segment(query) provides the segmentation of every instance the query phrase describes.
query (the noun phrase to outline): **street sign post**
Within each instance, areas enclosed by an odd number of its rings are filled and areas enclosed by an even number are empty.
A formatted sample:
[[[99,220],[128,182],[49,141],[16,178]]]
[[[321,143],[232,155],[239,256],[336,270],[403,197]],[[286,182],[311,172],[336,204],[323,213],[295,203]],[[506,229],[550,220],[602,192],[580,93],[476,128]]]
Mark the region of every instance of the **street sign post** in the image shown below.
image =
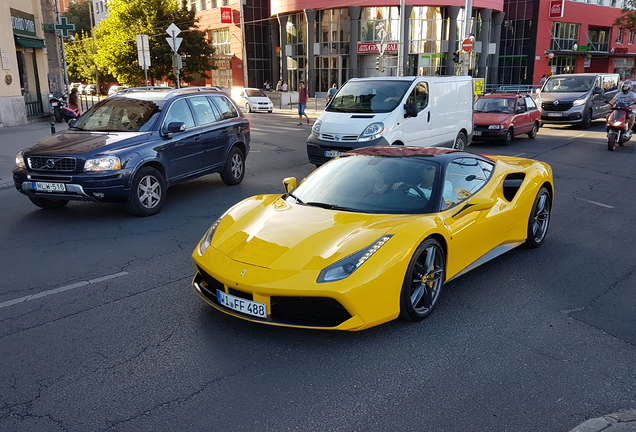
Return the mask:
[[[151,65],[150,54],[149,48],[148,35],[136,35],[137,46],[138,56],[138,61],[141,67],[143,68],[145,76],[146,86],[148,86],[148,69]]]
[[[166,39],[169,45],[173,51],[173,71],[176,76],[177,88],[180,88],[180,67],[178,62],[176,58],[178,56],[180,61],[181,58],[177,52],[178,49],[183,39],[176,36],[182,31],[173,23],[167,28],[167,33],[171,36]]]
[[[469,52],[473,49],[474,45],[474,41],[469,38],[465,39],[464,39],[462,43],[462,50],[465,52]]]

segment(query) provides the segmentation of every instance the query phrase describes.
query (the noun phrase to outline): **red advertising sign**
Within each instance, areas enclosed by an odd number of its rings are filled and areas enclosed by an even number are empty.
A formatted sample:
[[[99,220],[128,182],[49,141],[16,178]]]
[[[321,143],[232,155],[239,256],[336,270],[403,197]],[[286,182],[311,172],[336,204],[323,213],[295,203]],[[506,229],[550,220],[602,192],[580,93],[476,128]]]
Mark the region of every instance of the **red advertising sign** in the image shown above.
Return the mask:
[[[221,17],[221,23],[232,23],[232,9],[230,8],[225,8],[224,7],[220,8],[221,12],[220,11]]]
[[[370,43],[358,42],[357,47],[357,53],[379,53],[380,51],[379,43]],[[391,43],[385,43],[384,52],[398,52],[398,47],[399,43],[395,42]]]
[[[549,10],[549,18],[563,18],[564,10],[564,0],[550,0],[549,5],[550,9]]]

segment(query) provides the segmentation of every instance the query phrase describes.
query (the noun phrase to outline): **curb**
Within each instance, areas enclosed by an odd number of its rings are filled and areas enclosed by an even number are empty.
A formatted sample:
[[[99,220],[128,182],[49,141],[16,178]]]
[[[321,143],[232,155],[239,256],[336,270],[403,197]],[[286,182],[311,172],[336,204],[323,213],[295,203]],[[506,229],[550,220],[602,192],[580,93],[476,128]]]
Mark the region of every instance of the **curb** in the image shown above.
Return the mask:
[[[626,410],[604,415],[604,416],[588,420],[582,423],[569,431],[570,432],[599,432],[603,431],[610,432],[614,431],[619,432],[636,431],[636,409]]]

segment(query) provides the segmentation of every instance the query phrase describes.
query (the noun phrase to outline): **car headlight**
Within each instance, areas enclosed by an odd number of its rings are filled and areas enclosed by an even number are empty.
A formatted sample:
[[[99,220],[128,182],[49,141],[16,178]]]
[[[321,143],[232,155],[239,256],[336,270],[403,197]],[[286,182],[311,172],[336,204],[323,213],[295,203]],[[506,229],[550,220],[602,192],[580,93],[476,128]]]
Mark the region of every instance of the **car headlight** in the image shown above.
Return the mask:
[[[377,122],[378,123],[373,123],[368,126],[362,133],[357,141],[370,141],[381,137],[381,134],[384,129],[383,123]]]
[[[221,217],[216,220],[203,237],[199,244],[198,249],[199,254],[202,256],[210,245],[217,228],[221,221],[223,217]]]
[[[16,156],[15,159],[15,163],[16,167],[21,168],[25,168],[24,155],[24,151],[20,151]]]
[[[346,278],[350,275],[363,264],[387,242],[393,235],[385,235],[369,246],[344,258],[322,270],[317,280],[318,283],[322,283],[338,281]]]
[[[312,127],[312,134],[314,137],[318,137],[320,136],[320,132],[322,121],[320,120],[316,120]]]
[[[105,156],[103,157],[95,158],[86,160],[84,167],[84,171],[98,171],[117,170],[121,169],[121,164],[120,159],[116,156]]]
[[[494,130],[500,130],[504,128],[504,126],[502,125],[491,125],[490,124],[489,129]]]
[[[573,102],[573,106],[578,106],[583,105],[587,102],[586,101],[585,97],[577,99]]]

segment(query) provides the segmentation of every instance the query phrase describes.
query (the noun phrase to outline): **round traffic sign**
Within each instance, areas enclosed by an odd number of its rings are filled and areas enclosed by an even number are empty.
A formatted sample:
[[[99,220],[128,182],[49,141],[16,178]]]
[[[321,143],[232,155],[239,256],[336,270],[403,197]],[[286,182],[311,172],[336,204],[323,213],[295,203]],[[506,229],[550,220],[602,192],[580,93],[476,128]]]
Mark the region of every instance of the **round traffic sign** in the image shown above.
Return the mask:
[[[474,43],[472,40],[467,38],[468,39],[464,39],[462,43],[462,50],[465,52],[469,52],[473,49]]]

